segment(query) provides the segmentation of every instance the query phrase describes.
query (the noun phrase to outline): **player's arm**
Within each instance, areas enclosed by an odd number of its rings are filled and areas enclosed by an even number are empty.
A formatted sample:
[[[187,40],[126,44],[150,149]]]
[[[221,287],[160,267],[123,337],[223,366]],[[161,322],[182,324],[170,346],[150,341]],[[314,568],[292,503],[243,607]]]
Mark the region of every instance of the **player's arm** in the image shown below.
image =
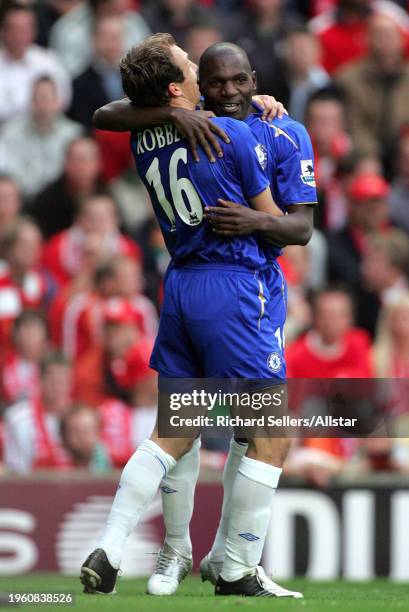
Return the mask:
[[[247,198],[251,208],[219,198],[217,207],[205,207],[205,217],[210,223],[215,233],[226,236],[241,235],[247,235],[259,230],[261,225],[261,221],[265,216],[270,217],[280,217],[284,214],[274,201],[269,186],[264,191],[257,195]]]
[[[93,124],[99,129],[111,131],[128,131],[172,122],[183,134],[190,131],[194,133],[199,126],[203,132],[207,129],[225,139],[226,135],[222,129],[210,121],[210,117],[214,116],[213,112],[205,111],[200,112],[174,108],[169,106],[159,107],[136,107],[127,97],[109,103],[96,110],[93,116]],[[272,96],[264,95],[256,95],[252,100],[259,110],[263,111],[262,119],[274,119],[276,116],[280,118],[287,112],[283,105]]]
[[[288,206],[288,213],[280,218],[264,213],[258,214],[259,224],[259,231],[262,233],[265,240],[277,246],[282,247],[289,245],[306,245],[311,238],[313,230],[313,206],[306,204]]]
[[[248,197],[248,201],[251,207],[249,210],[250,214],[254,217],[259,218],[259,213],[275,217],[279,217],[283,216],[283,212],[277,205],[274,201],[271,191],[270,187],[267,187],[267,189],[260,193],[252,197]],[[227,201],[221,200],[220,201],[221,204]]]
[[[229,144],[230,140],[224,130],[212,121],[213,113],[206,111],[192,111],[168,106],[160,107],[138,107],[132,104],[128,99],[124,98],[110,103],[98,109],[93,116],[93,123],[98,129],[112,131],[127,131],[172,123],[188,142],[195,160],[199,162],[198,145],[202,147],[210,161],[215,161],[215,156],[222,157],[223,153],[217,136]]]
[[[209,221],[216,233],[226,236],[249,234],[255,232],[261,232],[265,240],[279,247],[295,244],[304,245],[308,243],[311,237],[313,229],[313,207],[309,205],[294,205],[289,208],[289,214],[284,215],[275,203],[271,204],[265,192],[254,198],[248,198],[252,208],[248,208],[236,203],[222,200],[218,200],[218,207],[206,207],[205,216]]]

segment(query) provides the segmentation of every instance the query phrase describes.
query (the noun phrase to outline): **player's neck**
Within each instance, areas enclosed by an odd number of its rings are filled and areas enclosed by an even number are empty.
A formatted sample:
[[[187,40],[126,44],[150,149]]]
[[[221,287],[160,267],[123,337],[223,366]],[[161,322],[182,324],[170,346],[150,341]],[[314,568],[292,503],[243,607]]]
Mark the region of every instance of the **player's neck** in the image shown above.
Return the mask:
[[[192,110],[194,111],[196,107],[195,103],[181,96],[179,97],[171,98],[171,99],[168,105],[174,108],[181,108],[187,110]]]

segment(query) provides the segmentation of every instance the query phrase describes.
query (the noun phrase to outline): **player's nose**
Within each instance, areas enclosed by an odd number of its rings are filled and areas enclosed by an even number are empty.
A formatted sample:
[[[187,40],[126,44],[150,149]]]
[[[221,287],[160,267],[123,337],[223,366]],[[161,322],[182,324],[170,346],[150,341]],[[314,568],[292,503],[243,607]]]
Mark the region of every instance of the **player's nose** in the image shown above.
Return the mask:
[[[237,89],[234,84],[234,83],[230,81],[226,81],[223,86],[222,91],[222,95],[226,97],[231,97],[237,94]]]

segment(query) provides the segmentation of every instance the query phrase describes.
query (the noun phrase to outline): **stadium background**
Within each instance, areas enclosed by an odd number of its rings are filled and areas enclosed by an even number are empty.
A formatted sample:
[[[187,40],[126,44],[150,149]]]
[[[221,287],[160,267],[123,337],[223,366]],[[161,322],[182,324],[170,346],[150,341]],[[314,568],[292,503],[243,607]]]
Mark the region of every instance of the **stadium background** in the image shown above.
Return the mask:
[[[289,376],[298,378],[409,377],[409,9],[407,1],[333,0],[204,0],[88,0],[27,0],[20,4],[1,2],[0,59],[0,337],[1,381],[0,574],[9,576],[40,570],[76,573],[84,552],[91,549],[113,493],[116,474],[136,444],[149,434],[155,417],[155,378],[147,365],[162,298],[162,281],[168,258],[148,201],[131,163],[127,135],[93,131],[91,120],[95,108],[122,96],[117,63],[123,51],[150,32],[170,31],[196,62],[205,47],[219,40],[232,40],[245,48],[258,74],[260,92],[282,100],[293,117],[306,123],[314,145],[319,196],[313,240],[307,247],[288,246],[280,260],[289,286],[289,308],[286,336]],[[384,438],[363,440],[312,439],[295,444],[286,463],[282,494],[277,495],[273,525],[265,555],[266,568],[286,578],[298,572],[318,579],[344,577],[367,580],[378,573],[396,579],[408,579],[409,440]],[[205,440],[193,527],[196,562],[207,549],[216,523],[221,494],[220,479],[228,442],[225,438]],[[147,575],[153,563],[149,555],[161,542],[160,505],[156,501],[128,546],[126,574]],[[406,392],[390,408],[399,414],[407,411]]]

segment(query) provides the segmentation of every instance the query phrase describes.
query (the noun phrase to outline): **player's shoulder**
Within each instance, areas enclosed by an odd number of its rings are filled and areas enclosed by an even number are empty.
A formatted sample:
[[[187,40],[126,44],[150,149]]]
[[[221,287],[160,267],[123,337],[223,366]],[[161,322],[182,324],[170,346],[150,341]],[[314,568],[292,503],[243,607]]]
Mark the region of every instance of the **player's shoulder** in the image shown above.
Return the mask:
[[[229,135],[234,136],[234,135],[238,136],[252,134],[251,130],[245,121],[239,120],[233,118],[227,117],[215,117],[211,119]]]
[[[306,141],[310,141],[309,135],[305,127],[301,122],[297,121],[288,115],[285,115],[281,118],[275,118],[270,124],[283,135],[287,137],[287,141],[292,142],[296,147],[300,148]]]
[[[305,147],[306,143],[310,142],[309,136],[303,124],[286,115],[281,118],[276,117],[271,121],[265,121],[261,119],[262,113],[252,113],[246,120],[251,129],[259,137],[269,142],[276,149],[279,154],[280,150],[284,155],[289,154],[295,150],[299,150]]]

